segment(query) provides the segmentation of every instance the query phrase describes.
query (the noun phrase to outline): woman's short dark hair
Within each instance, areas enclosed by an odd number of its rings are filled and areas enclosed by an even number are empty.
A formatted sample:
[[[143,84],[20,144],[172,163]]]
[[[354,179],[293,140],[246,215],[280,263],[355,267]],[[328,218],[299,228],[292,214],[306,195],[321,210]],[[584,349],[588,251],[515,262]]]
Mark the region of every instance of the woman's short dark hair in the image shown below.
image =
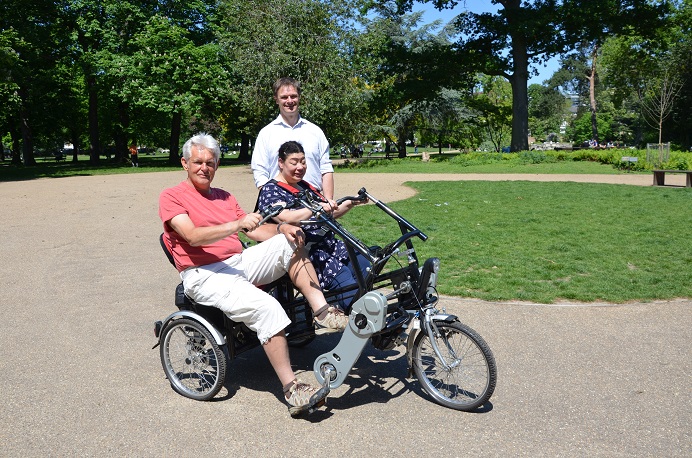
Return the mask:
[[[299,142],[295,141],[287,141],[280,146],[279,151],[279,158],[284,161],[288,155],[298,153],[305,153],[303,147]]]

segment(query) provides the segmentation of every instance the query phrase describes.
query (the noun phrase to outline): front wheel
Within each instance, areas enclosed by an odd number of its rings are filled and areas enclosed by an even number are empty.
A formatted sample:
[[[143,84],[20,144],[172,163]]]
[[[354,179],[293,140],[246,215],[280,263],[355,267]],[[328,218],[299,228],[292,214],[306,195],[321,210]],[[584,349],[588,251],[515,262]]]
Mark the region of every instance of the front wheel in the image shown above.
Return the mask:
[[[206,328],[195,320],[184,318],[169,322],[163,331],[160,349],[161,362],[165,373],[173,389],[180,394],[192,399],[203,401],[213,398],[221,389],[225,380],[227,360],[224,348],[220,347]]]
[[[459,322],[436,322],[438,332],[436,343],[444,362],[437,355],[426,332],[422,331],[416,338],[412,350],[412,363],[414,372],[424,391],[440,404],[457,410],[471,411],[486,403],[493,393],[496,383],[496,367],[493,355],[488,345],[474,330]]]

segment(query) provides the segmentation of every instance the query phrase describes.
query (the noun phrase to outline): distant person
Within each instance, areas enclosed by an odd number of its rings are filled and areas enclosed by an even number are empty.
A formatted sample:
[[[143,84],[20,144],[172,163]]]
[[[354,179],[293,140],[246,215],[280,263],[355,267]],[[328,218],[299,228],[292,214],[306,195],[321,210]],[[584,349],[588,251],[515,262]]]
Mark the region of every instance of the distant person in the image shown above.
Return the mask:
[[[138,150],[136,144],[132,143],[129,148],[132,166],[134,167],[138,167]]]
[[[254,146],[251,163],[255,184],[259,188],[277,175],[279,171],[278,162],[278,149],[284,143],[291,140],[301,143],[305,151],[306,160],[308,165],[305,180],[317,188],[330,202],[334,197],[334,187],[333,168],[329,155],[329,144],[322,130],[316,125],[301,117],[299,111],[301,92],[300,82],[288,76],[277,80],[273,85],[274,99],[279,108],[279,114],[276,119],[262,129],[259,133]]]

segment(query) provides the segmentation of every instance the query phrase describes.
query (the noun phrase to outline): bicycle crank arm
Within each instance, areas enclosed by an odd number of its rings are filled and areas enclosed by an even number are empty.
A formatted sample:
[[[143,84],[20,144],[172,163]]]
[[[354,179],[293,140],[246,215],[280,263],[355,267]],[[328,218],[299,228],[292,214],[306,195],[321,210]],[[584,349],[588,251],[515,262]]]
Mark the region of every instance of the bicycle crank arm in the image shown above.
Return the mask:
[[[387,307],[387,298],[379,292],[372,291],[367,293],[353,304],[349,318],[349,323],[336,347],[331,351],[320,356],[315,360],[314,367],[315,376],[320,384],[326,384],[329,380],[329,388],[334,389],[341,385],[357,360],[370,337],[375,333],[382,330],[386,323]]]

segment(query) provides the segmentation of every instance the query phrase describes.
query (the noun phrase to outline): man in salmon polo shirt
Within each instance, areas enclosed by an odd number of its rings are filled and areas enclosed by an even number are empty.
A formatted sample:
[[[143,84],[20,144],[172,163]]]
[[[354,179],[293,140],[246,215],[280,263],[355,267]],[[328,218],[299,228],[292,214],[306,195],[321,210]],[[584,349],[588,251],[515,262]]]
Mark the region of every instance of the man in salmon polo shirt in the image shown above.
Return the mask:
[[[226,191],[211,185],[219,163],[220,149],[217,141],[210,135],[202,133],[191,137],[183,147],[182,165],[187,174],[186,180],[162,192],[159,201],[159,212],[164,228],[164,242],[172,255],[183,282],[185,294],[197,303],[219,308],[233,320],[243,322],[256,333],[269,360],[281,383],[292,416],[310,407],[323,403],[326,391],[298,381],[291,367],[284,329],[291,322],[277,300],[254,285],[268,284],[287,273],[293,282],[310,304],[319,333],[343,331],[349,318],[335,313],[333,308],[328,305],[318,283],[316,273],[304,250],[305,236],[299,227],[291,225],[259,224],[263,216],[257,213],[246,214],[232,195]],[[263,242],[244,250],[237,235],[242,229],[250,239]]]

